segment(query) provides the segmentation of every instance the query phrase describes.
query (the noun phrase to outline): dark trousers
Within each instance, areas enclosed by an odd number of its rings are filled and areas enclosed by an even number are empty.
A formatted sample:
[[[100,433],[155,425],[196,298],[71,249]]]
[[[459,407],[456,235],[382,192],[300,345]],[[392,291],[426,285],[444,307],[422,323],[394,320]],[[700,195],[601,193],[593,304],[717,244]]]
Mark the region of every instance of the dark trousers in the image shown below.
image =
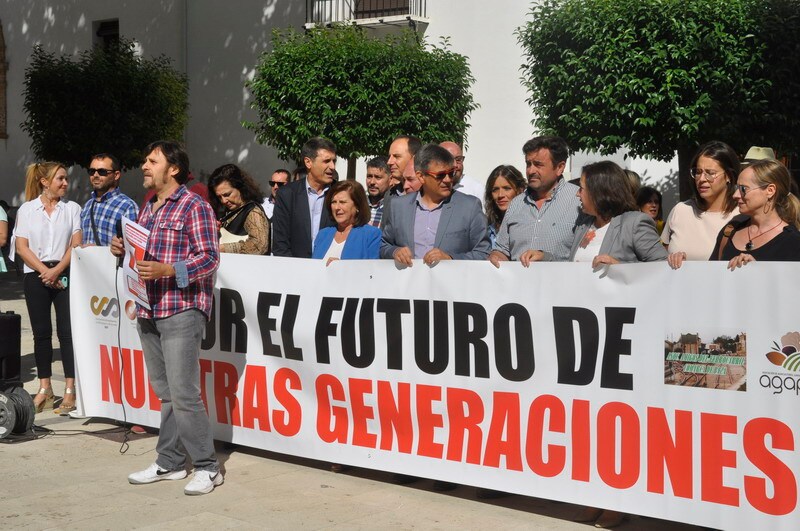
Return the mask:
[[[34,352],[38,378],[50,378],[52,374],[53,349],[52,344],[51,306],[55,307],[56,314],[57,334],[60,344],[61,355],[65,378],[75,378],[74,355],[70,324],[69,288],[63,290],[48,287],[43,284],[38,273],[26,273],[24,277],[24,292],[34,338]],[[63,274],[68,275],[68,271]]]

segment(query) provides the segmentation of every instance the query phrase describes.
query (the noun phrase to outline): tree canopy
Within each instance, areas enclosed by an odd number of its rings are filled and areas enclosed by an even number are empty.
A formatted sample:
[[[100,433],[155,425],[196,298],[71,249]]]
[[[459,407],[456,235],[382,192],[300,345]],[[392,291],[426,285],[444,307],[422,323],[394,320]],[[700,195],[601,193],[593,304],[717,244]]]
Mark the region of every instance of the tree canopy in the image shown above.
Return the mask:
[[[606,155],[624,146],[634,155],[670,160],[677,151],[685,160],[700,143],[714,139],[723,140],[742,152],[750,145],[770,145],[786,152],[795,152],[800,120],[797,72],[800,3],[792,0],[544,0],[531,8],[530,19],[517,33],[527,55],[523,81],[529,92],[537,129],[566,137],[572,149],[598,151]],[[687,170],[682,160],[682,175]]]
[[[139,57],[132,42],[124,40],[108,48],[96,47],[83,52],[76,58],[49,53],[39,46],[35,47],[25,75],[24,104],[26,119],[22,126],[32,139],[32,149],[38,158],[57,161],[66,164],[88,165],[93,154],[107,151],[118,157],[125,168],[139,166],[145,154],[143,150],[151,142],[160,138],[181,139],[187,120],[188,98],[188,83],[185,75],[173,69],[170,60],[163,56],[150,59]]]
[[[312,136],[325,136],[337,145],[339,155],[349,159],[348,177],[354,176],[354,158],[385,153],[391,139],[400,134],[414,134],[427,141],[455,140],[463,141],[466,135],[468,115],[477,107],[469,90],[473,81],[466,58],[449,50],[446,41],[440,46],[428,46],[412,32],[383,39],[370,38],[361,28],[354,26],[312,29],[306,33],[274,32],[272,50],[264,53],[260,59],[254,79],[247,84],[254,97],[252,107],[258,112],[258,121],[244,124],[255,132],[257,141],[275,148],[284,160],[297,160],[302,145]]]

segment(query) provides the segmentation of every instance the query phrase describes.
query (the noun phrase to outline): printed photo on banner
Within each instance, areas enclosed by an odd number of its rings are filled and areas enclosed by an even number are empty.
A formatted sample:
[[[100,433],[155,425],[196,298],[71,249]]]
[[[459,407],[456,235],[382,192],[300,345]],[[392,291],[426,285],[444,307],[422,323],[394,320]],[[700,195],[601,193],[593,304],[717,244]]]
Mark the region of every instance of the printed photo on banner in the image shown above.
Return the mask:
[[[667,335],[664,342],[664,383],[668,385],[738,391],[746,391],[747,344],[745,332],[733,333],[718,330],[716,331],[695,332],[683,331]]]

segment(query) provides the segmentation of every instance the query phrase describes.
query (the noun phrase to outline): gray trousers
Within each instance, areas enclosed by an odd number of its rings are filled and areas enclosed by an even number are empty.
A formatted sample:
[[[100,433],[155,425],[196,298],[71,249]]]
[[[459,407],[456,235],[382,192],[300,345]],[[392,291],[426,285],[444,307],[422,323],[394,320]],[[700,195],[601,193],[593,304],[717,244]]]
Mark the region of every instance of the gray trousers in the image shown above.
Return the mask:
[[[184,469],[188,452],[196,471],[203,470],[215,472],[220,469],[215,454],[213,436],[208,416],[201,398],[199,356],[201,340],[205,325],[205,315],[198,310],[190,310],[161,319],[137,319],[137,325],[151,385],[161,401],[161,421],[158,441],[156,449],[158,454],[156,462],[160,467],[169,470]]]

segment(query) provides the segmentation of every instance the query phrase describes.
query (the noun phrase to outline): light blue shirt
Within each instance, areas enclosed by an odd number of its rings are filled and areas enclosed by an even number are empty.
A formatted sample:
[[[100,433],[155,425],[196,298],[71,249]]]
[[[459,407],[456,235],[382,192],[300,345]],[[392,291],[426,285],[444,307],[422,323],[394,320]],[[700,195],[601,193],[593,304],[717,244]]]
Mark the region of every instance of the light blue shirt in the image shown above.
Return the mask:
[[[324,204],[325,196],[330,187],[328,186],[323,189],[321,193],[317,193],[315,189],[309,185],[308,179],[306,177],[306,188],[310,215],[311,229],[312,251],[319,229]]]
[[[443,201],[433,208],[429,210],[421,201],[421,194],[416,197],[416,207],[414,229],[414,259],[422,259],[429,251],[433,249],[443,206],[445,202]]]

